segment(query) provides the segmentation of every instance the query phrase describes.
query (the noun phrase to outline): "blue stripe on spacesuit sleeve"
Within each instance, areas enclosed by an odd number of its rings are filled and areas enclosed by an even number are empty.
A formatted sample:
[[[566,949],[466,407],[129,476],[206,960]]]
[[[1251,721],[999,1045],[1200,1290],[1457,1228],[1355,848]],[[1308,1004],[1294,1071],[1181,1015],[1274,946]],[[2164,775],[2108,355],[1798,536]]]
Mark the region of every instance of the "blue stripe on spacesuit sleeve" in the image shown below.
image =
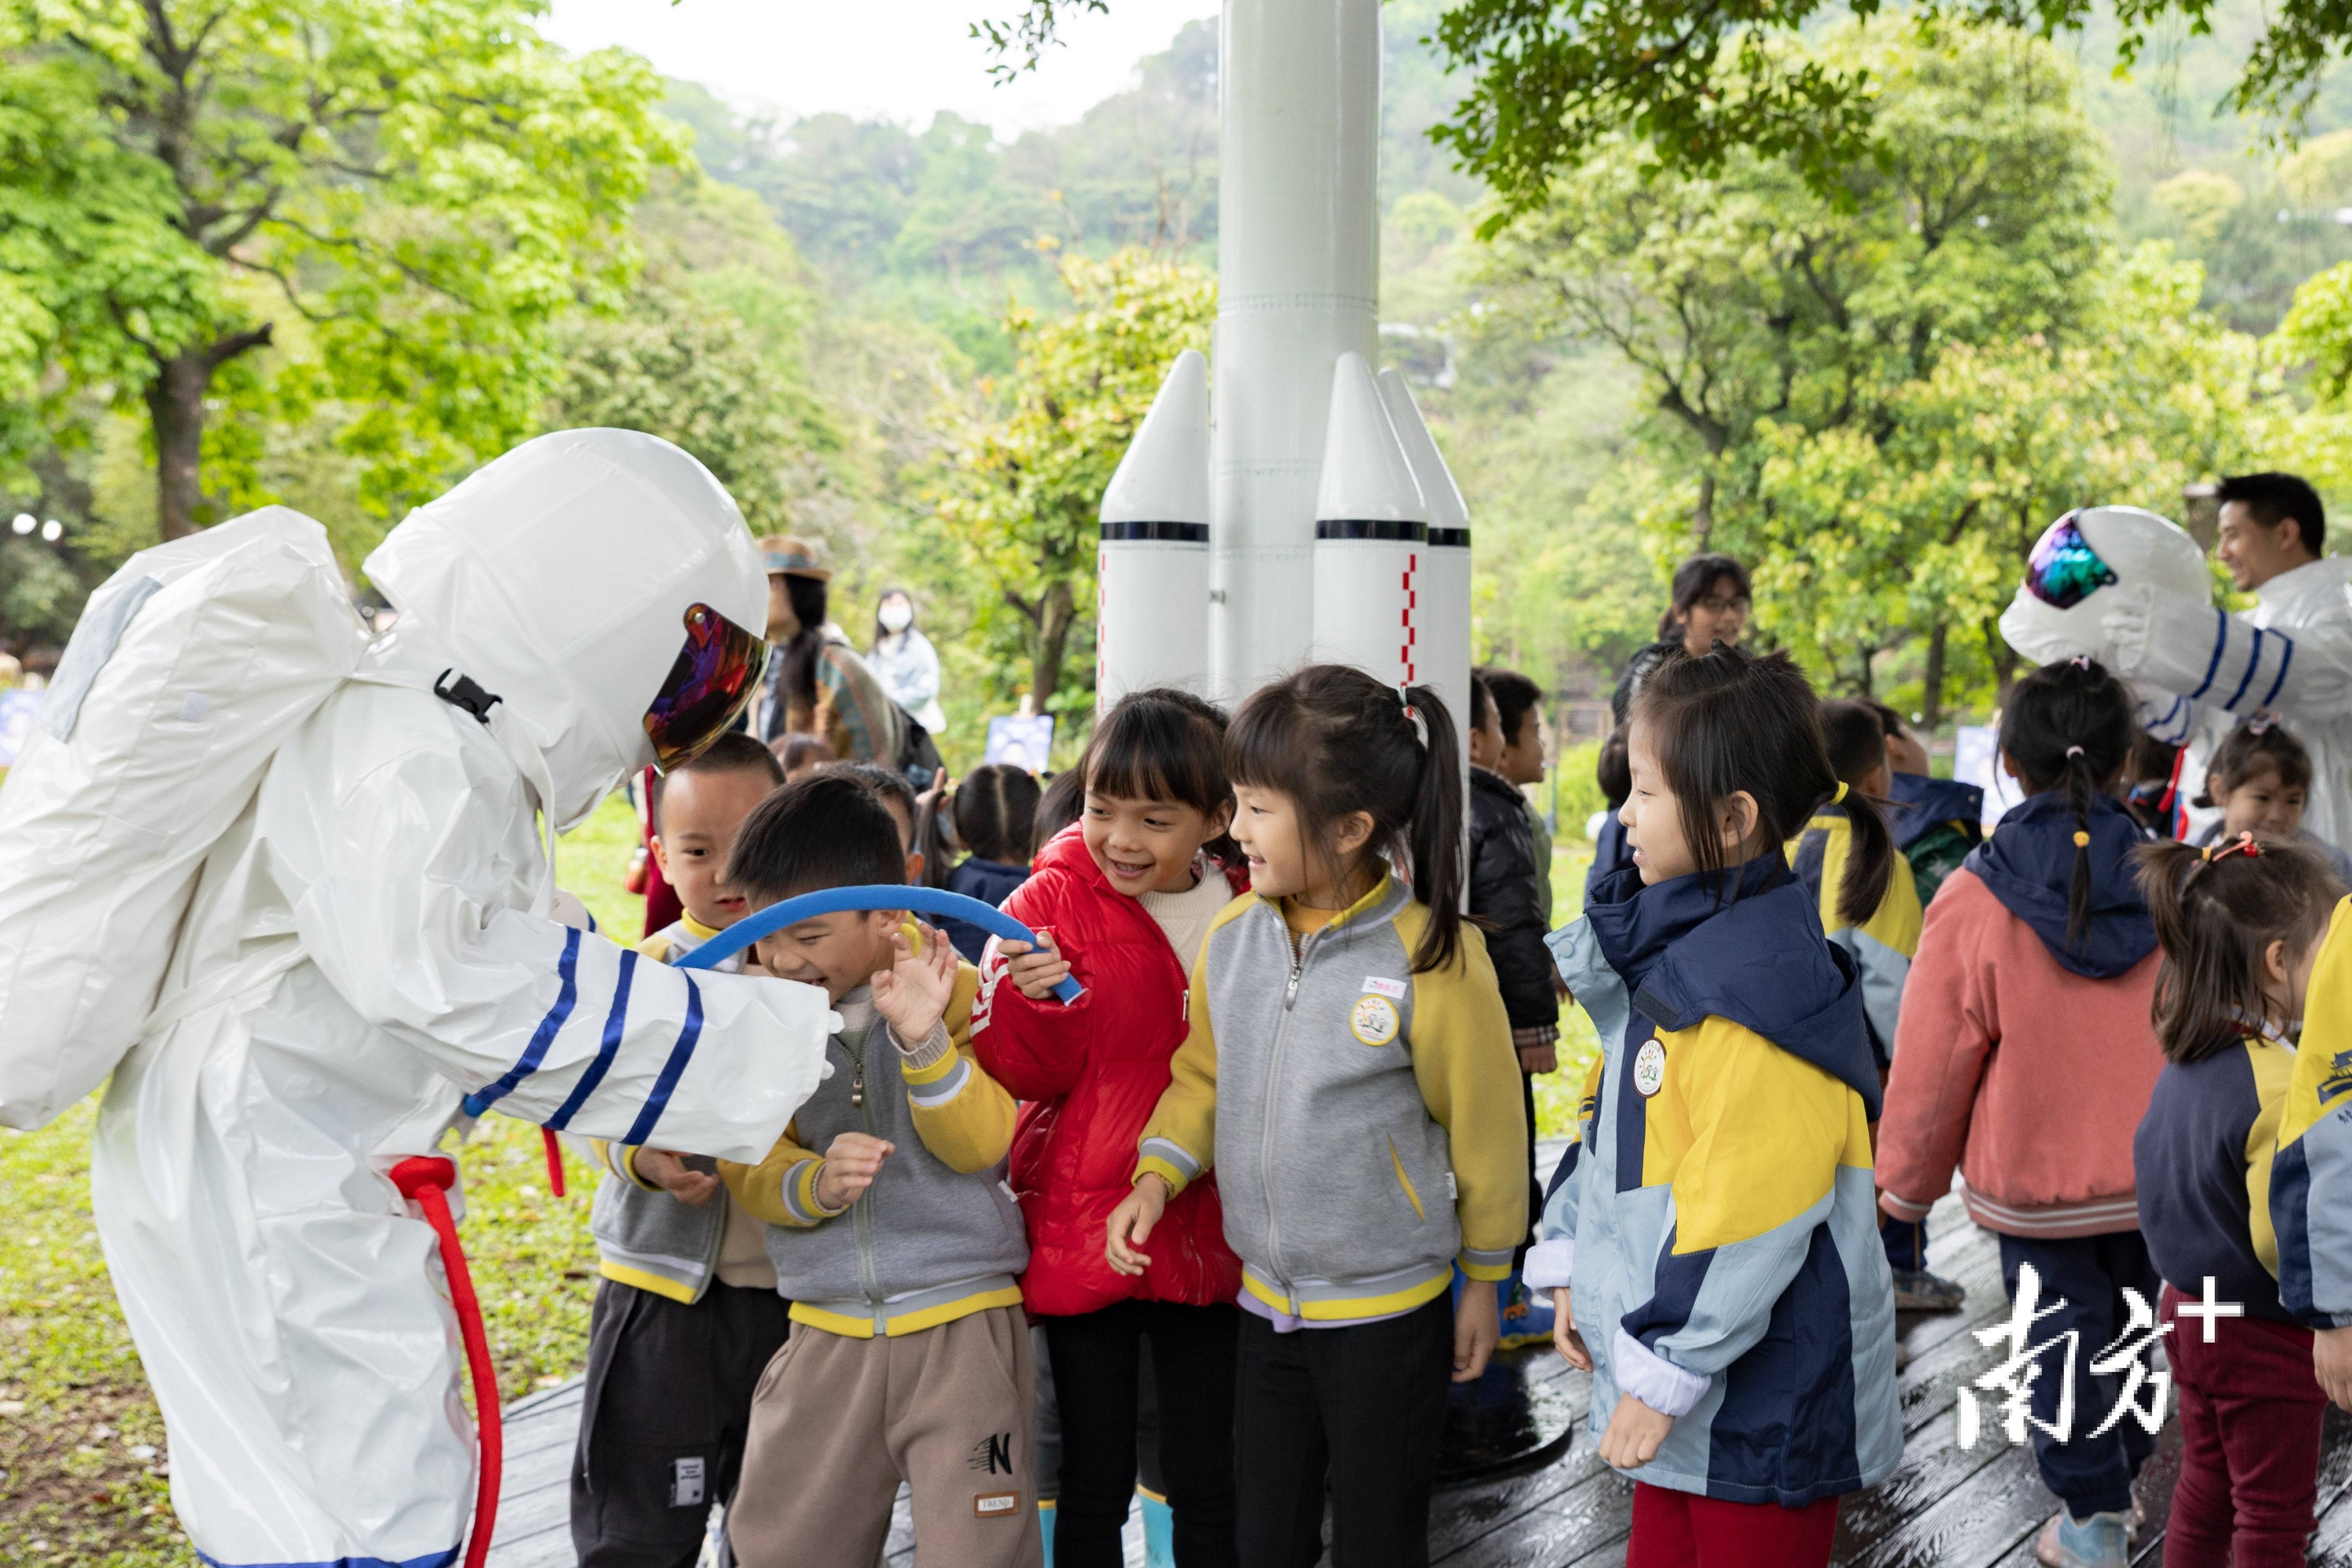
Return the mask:
[[[692,1058],[703,1026],[703,1013],[698,988],[689,974],[688,1009],[681,1033],[625,1142],[640,1147],[648,1142],[683,1072]]]
[[[539,1068],[549,1048],[574,1009],[578,994],[576,967],[581,943],[581,931],[567,927],[564,948],[558,965],[560,986],[558,998],[535,1032],[525,1051],[511,1068],[492,1084],[465,1099],[463,1109],[467,1116],[478,1117]]]
[[[627,1005],[638,954],[631,949],[622,951],[614,999],[595,1058],[558,1111],[543,1124],[551,1130],[562,1131],[604,1079],[616,1055],[625,1031]],[[637,1143],[643,1141],[633,1137],[624,1142]]]
[[[206,1568],[452,1568],[459,1560],[463,1546],[454,1546],[445,1552],[398,1561],[375,1557],[345,1556],[331,1560],[312,1560],[301,1562],[249,1563],[231,1563],[197,1551],[196,1555],[199,1563]]]
[[[2294,645],[2292,638],[2282,633],[2273,632],[2284,647],[2277,672],[2271,686],[2263,698],[2261,706],[2266,709],[2275,700],[2282,688],[2294,652]]]
[[[2216,608],[2217,625],[2216,639],[2204,679],[2195,691],[2189,694],[2191,701],[2200,699],[2212,683],[2227,643],[2228,621],[2227,613]]]
[[[2248,663],[2237,687],[2224,706],[2225,710],[2234,711],[2237,704],[2243,697],[2260,664],[2264,632],[2257,626],[2252,632],[2252,638]]]

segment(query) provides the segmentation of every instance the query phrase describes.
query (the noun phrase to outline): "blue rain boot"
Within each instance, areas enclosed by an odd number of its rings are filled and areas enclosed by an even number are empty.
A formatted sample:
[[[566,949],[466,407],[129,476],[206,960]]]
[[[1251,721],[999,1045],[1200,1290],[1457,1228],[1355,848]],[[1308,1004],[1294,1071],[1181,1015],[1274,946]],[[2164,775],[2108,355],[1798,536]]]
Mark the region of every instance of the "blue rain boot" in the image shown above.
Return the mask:
[[[1056,1506],[1055,1500],[1040,1500],[1038,1504],[1039,1524],[1043,1543],[1043,1562],[1047,1564],[1054,1563],[1054,1545]]]
[[[1174,1568],[1172,1510],[1166,1500],[1148,1490],[1138,1488],[1145,1547],[1144,1568]]]

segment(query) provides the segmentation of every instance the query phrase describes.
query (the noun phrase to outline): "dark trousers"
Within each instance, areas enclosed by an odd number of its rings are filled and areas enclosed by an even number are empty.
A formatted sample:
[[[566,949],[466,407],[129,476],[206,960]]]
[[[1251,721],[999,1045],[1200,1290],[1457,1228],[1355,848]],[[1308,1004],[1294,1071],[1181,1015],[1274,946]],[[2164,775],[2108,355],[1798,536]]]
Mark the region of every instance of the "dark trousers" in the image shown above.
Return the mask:
[[[1532,1241],[1532,1232],[1540,1222],[1545,1202],[1544,1188],[1537,1174],[1537,1143],[1535,1099],[1533,1091],[1533,1074],[1522,1071],[1522,1083],[1526,1129],[1526,1165],[1528,1182],[1529,1200],[1528,1225],[1514,1250],[1513,1266],[1515,1272],[1522,1267],[1525,1255]]]
[[[1879,1227],[1883,1246],[1891,1268],[1899,1271],[1921,1272],[1926,1270],[1925,1251],[1928,1238],[1925,1218],[1914,1221],[1901,1219],[1881,1211]]]
[[[2127,1287],[2137,1291],[2153,1313],[2161,1288],[2138,1230],[2074,1238],[1999,1237],[2004,1289],[2015,1302],[2021,1265],[2032,1263],[2041,1279],[2036,1312],[2046,1312],[2063,1298],[2063,1307],[2030,1326],[2024,1345],[2045,1347],[2036,1361],[2040,1370],[2031,1384],[2031,1410],[2039,1422],[2054,1423],[2066,1374],[2068,1336],[2072,1336],[2074,1408],[2068,1435],[2063,1442],[2036,1425],[2029,1427],[2042,1479],[2074,1519],[2130,1510],[2130,1486],[2153,1449],[2156,1437],[2127,1412],[2097,1438],[2088,1435],[2113,1413],[2126,1380],[2122,1372],[2094,1376],[2090,1364],[2123,1334],[2130,1320],[2122,1291]],[[2136,1399],[2145,1407],[2149,1391],[2144,1383]]]
[[[740,1475],[752,1394],[760,1377],[787,1337],[789,1305],[772,1289],[711,1285],[700,1301],[689,1305],[607,1279],[599,1288],[593,1311],[582,1420],[571,1480],[572,1527],[580,1568],[692,1568],[701,1552],[710,1505],[730,1500]]]
[[[1453,1308],[1450,1295],[1444,1294],[1400,1318],[1348,1327],[1307,1328],[1281,1334],[1265,1319],[1244,1311],[1240,1323],[1236,1405],[1237,1512],[1240,1560],[1245,1568],[1310,1568],[1321,1557],[1326,1488],[1329,1490],[1335,1568],[1426,1568],[1428,1512],[1453,1371]]]
[[[1120,1533],[1136,1487],[1138,1464],[1139,1363],[1148,1342],[1159,1415],[1158,1466],[1172,1515],[1174,1552],[1180,1568],[1229,1568],[1235,1563],[1234,1442],[1236,1331],[1241,1310],[1228,1305],[1194,1306],[1129,1300],[1090,1313],[1040,1318],[1049,1347],[1062,1443],[1054,1545],[1055,1568],[1114,1568],[1124,1562]]]
[[[2165,1342],[2178,1395],[2182,1436],[2181,1468],[2165,1534],[2164,1559],[2169,1568],[2300,1568],[2314,1519],[2322,1423],[2327,1403],[2312,1373],[2312,1332],[2295,1325],[2250,1315],[2213,1321],[2214,1344],[2204,1343],[2205,1326],[2196,1318],[2176,1319],[2181,1294],[2166,1285],[2161,1319],[2176,1325]]]

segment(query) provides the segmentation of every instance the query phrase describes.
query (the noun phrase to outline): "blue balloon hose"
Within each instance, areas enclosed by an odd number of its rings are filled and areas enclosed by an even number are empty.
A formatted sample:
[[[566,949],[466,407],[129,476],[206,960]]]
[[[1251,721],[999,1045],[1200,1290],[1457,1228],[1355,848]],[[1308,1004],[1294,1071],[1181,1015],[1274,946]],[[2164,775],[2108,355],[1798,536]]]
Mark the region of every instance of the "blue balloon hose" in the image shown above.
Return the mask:
[[[675,965],[685,969],[707,969],[745,950],[760,939],[800,921],[835,912],[903,909],[932,916],[960,919],[1003,939],[1034,943],[1038,940],[1029,927],[979,900],[939,889],[902,885],[867,885],[819,890],[783,900],[746,917],[702,943]],[[1066,1005],[1084,993],[1074,976],[1066,976],[1055,986],[1055,994]]]

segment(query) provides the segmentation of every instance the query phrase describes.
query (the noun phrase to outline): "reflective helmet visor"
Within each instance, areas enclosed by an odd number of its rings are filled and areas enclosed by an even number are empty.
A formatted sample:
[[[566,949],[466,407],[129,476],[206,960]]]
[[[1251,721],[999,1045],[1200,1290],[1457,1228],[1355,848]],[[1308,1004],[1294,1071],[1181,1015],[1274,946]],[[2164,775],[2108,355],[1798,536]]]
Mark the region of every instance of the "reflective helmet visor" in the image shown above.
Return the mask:
[[[2053,523],[2038,541],[2030,556],[2024,585],[2032,595],[2060,610],[2070,609],[2101,587],[2116,584],[2120,579],[2090,545],[2075,522],[2075,513],[2069,512]]]
[[[687,637],[668,676],[645,716],[643,723],[655,749],[656,770],[666,774],[689,762],[738,721],[758,694],[770,651],[763,638],[738,626],[707,605],[695,604],[683,616]]]

